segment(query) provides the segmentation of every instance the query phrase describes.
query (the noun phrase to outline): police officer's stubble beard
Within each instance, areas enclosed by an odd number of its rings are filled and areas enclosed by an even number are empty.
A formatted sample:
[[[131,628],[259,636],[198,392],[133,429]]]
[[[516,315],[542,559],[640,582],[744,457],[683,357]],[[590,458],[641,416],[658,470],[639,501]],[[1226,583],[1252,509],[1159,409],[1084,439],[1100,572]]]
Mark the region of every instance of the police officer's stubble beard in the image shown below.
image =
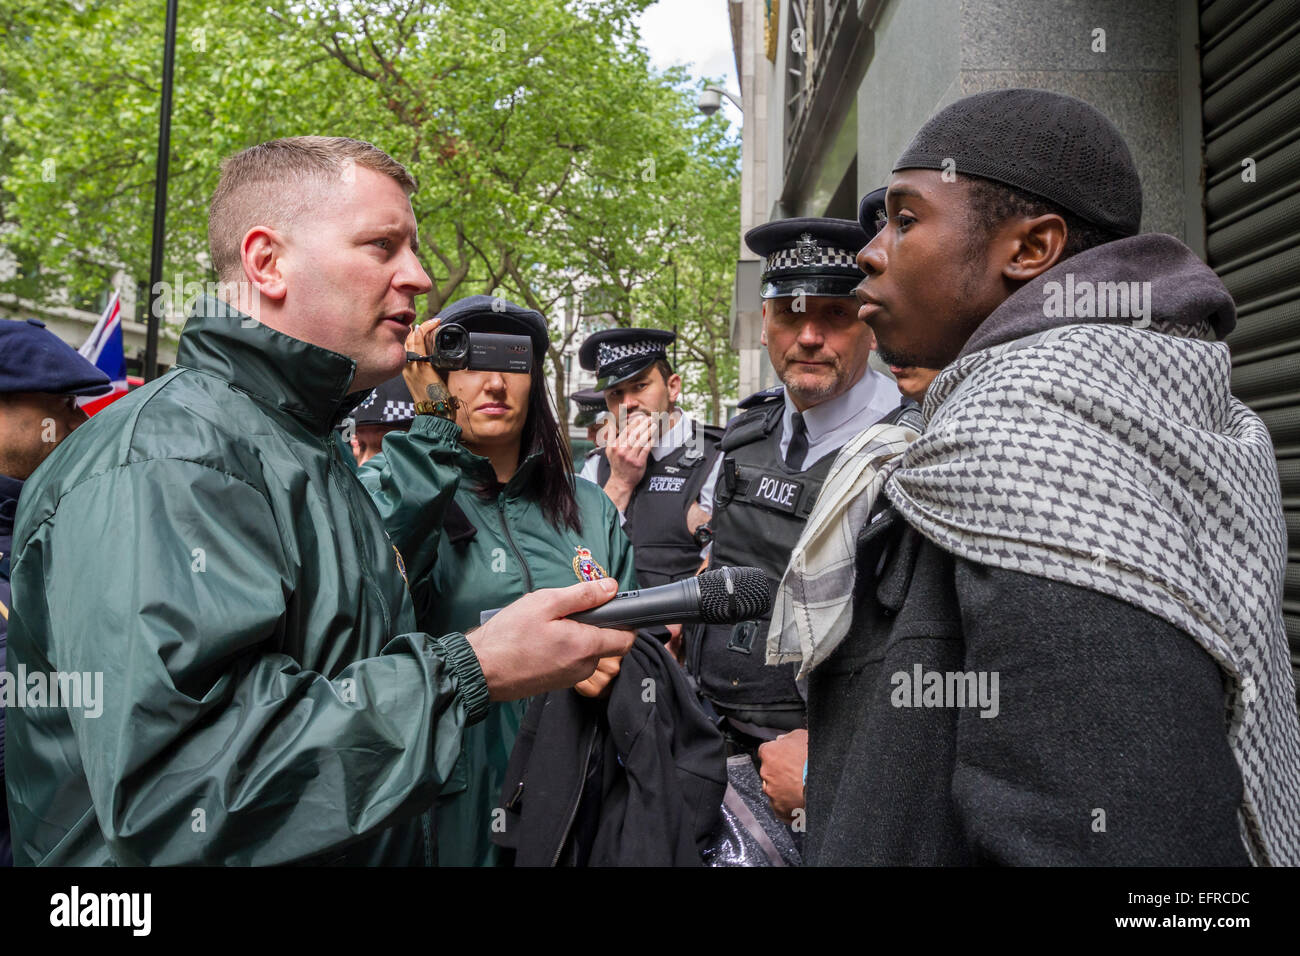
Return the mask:
[[[806,407],[812,407],[839,396],[853,386],[867,372],[867,365],[865,361],[857,375],[850,380],[842,356],[829,357],[816,352],[809,355],[802,355],[796,352],[792,358],[788,353],[784,358],[784,366],[780,377],[787,390]],[[802,360],[815,361],[829,361],[834,374],[832,379],[824,384],[813,388],[802,387],[797,382],[792,382],[793,374],[789,372],[790,366]],[[802,346],[795,347],[802,351]]]

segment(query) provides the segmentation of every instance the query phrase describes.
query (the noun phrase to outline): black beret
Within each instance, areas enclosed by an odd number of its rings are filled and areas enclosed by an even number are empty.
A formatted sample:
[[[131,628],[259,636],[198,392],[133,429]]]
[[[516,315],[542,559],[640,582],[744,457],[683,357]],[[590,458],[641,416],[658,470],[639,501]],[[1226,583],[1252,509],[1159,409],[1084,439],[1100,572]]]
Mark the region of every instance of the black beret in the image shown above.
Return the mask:
[[[830,218],[802,217],[770,222],[753,228],[745,234],[745,243],[755,254],[765,257],[761,298],[787,297],[801,294],[811,296],[849,296],[864,276],[856,264],[856,255],[868,242],[870,238],[857,221]]]
[[[1024,190],[1124,237],[1138,234],[1142,209],[1141,183],[1131,154],[1120,132],[1106,116],[1086,101],[1051,91],[1032,89],[1006,89],[978,93],[959,100],[934,115],[919,131],[894,166],[894,172],[907,169],[951,169],[958,175],[976,176]]]
[[[35,392],[92,396],[109,392],[113,389],[109,377],[45,327],[44,323],[36,319],[21,320],[0,320],[0,392]]]
[[[667,348],[677,337],[673,331],[646,328],[614,328],[594,333],[584,341],[579,351],[579,358],[582,368],[597,373],[596,389],[603,390],[637,376],[656,361],[667,358]]]
[[[457,301],[443,308],[439,315],[442,326],[458,325],[472,332],[484,332],[502,334],[527,335],[531,338],[536,362],[546,353],[549,341],[545,319],[539,312],[518,305],[499,297],[477,294]]]

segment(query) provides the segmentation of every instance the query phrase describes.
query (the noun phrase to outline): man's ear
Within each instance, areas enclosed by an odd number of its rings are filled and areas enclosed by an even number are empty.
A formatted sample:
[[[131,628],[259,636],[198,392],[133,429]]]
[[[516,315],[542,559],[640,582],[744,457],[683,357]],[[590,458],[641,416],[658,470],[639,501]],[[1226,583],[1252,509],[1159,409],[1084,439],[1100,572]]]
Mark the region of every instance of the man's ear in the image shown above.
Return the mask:
[[[680,373],[673,373],[666,381],[670,403],[675,406],[682,392],[682,379]]]
[[[1060,261],[1067,235],[1067,228],[1063,218],[1055,214],[1046,214],[1032,219],[1021,220],[1013,226],[1011,257],[1003,264],[1002,273],[1005,278],[1017,283],[1029,281],[1046,271]]]
[[[285,241],[282,234],[267,226],[254,226],[245,235],[241,244],[241,260],[245,275],[260,296],[277,301],[283,300],[288,292],[283,273],[281,260],[285,249]]]
[[[767,345],[766,327],[767,309],[767,301],[764,300],[761,307],[761,315],[762,319],[760,335],[760,344],[766,347]]]

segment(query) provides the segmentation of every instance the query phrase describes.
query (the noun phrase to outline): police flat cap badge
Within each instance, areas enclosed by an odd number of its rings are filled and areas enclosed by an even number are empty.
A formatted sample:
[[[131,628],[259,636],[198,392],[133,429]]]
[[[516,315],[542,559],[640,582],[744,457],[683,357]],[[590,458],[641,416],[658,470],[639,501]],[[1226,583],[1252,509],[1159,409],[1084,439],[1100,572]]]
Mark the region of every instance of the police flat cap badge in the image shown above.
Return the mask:
[[[594,559],[589,549],[581,546],[575,547],[576,554],[572,562],[574,572],[580,582],[593,581],[607,577],[605,570]]]
[[[765,223],[748,231],[744,240],[751,251],[764,258],[761,294],[764,299],[802,295],[815,296],[849,296],[864,276],[856,262],[857,252],[868,243],[868,234],[857,221],[829,218],[801,217]]]
[[[806,232],[801,235],[796,247],[800,264],[811,264],[814,260],[819,246],[809,233]]]
[[[885,199],[887,191],[886,187],[881,187],[864,196],[859,205],[858,220],[859,224],[869,238],[874,238],[887,222],[886,204]]]

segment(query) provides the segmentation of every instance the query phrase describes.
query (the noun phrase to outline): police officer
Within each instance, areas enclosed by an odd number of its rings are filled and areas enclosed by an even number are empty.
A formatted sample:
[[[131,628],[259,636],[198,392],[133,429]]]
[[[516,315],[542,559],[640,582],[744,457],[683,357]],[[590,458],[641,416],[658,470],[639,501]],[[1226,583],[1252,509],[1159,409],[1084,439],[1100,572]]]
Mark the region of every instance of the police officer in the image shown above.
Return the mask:
[[[695,533],[708,522],[708,513],[700,504],[715,459],[721,430],[698,423],[677,406],[682,386],[681,376],[673,372],[666,351],[676,334],[661,329],[620,328],[597,332],[585,340],[578,355],[583,368],[596,372],[612,425],[606,445],[587,460],[581,475],[601,485],[624,519],[624,530],[633,544],[638,582],[643,589],[687,578],[699,571],[705,537]]]
[[[853,290],[862,278],[854,256],[869,240],[859,222],[825,218],[797,218],[762,224],[745,234],[747,246],[766,260],[760,288],[763,301],[762,339],[781,384],[740,402],[741,413],[731,420],[723,437],[712,506],[712,550],[709,567],[748,566],[763,568],[774,591],[837,451],[855,435],[882,420],[895,418],[905,407],[893,380],[868,366],[875,336],[859,318]],[[705,696],[724,719],[731,751],[755,753],[760,743],[797,730],[806,753],[804,696],[794,680],[794,665],[768,666],[764,663],[768,618],[729,626],[701,626],[688,638],[687,664]]]
[[[7,628],[10,603],[10,546],[19,495],[24,482],[67,435],[88,418],[77,404],[77,396],[99,395],[112,390],[108,376],[45,328],[38,319],[22,321],[0,320],[0,671],[5,668]],[[12,859],[4,784],[4,709],[0,702],[0,865],[11,865]]]
[[[598,438],[601,427],[609,417],[603,393],[595,390],[580,390],[570,394],[569,399],[577,409],[573,422],[574,427],[586,429],[587,440],[595,445],[599,444]],[[597,453],[598,448],[594,447],[585,456],[588,460]]]
[[[404,379],[399,375],[377,387],[353,412],[350,445],[357,464],[362,465],[382,450],[384,436],[393,430],[405,430],[409,428],[415,417],[415,405]]]

